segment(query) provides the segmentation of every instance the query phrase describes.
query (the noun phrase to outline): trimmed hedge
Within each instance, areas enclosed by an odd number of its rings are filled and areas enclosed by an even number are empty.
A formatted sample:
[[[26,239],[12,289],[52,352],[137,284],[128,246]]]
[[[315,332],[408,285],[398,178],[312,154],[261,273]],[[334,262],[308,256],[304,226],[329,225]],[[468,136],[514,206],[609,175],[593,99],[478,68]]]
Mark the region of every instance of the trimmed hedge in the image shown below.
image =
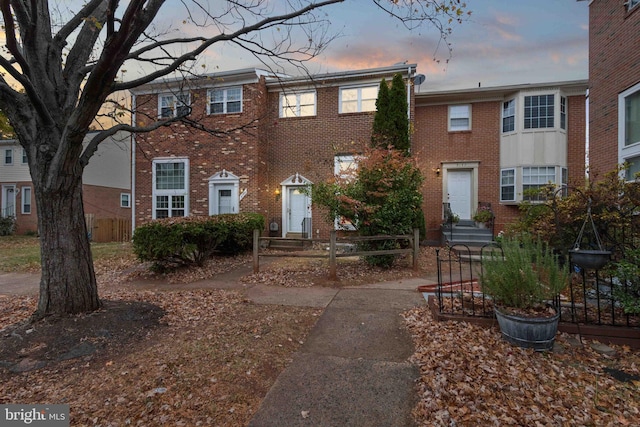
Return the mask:
[[[133,251],[141,261],[152,261],[156,269],[165,270],[185,265],[201,265],[216,253],[232,255],[252,249],[253,229],[264,229],[264,218],[261,214],[249,213],[227,214],[207,217],[197,216],[174,218],[167,218],[154,221],[136,228],[133,237]]]

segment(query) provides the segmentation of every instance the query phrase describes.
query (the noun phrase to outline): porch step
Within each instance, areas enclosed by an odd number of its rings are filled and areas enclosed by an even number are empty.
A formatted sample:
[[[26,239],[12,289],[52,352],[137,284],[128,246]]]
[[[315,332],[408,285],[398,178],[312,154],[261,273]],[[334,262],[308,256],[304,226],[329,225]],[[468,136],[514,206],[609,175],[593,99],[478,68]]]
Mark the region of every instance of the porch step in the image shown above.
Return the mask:
[[[444,240],[449,246],[457,244],[462,244],[470,246],[478,246],[478,247],[493,241],[493,237],[491,229],[476,227],[474,221],[462,221],[450,229],[444,227],[442,231]]]
[[[298,251],[302,250],[311,246],[311,241],[307,241],[303,240],[282,238],[283,239],[271,240],[269,242],[269,248],[271,249],[287,251]]]

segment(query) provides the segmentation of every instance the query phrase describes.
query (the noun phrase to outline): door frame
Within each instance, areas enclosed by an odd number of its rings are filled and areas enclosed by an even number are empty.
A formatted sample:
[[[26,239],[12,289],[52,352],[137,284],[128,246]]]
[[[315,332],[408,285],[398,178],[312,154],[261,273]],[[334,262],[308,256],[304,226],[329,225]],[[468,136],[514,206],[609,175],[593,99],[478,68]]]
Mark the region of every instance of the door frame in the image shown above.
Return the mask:
[[[448,173],[451,171],[467,171],[471,173],[470,216],[472,217],[478,204],[478,176],[479,162],[442,162],[442,169],[443,176],[442,183],[442,199],[443,207],[449,202],[448,183]],[[443,210],[443,219],[444,217],[444,208]]]
[[[240,179],[234,174],[223,169],[223,170],[213,175],[208,179],[209,193],[209,215],[219,215],[218,206],[219,206],[218,195],[218,190],[223,189],[227,189],[231,190],[232,209],[233,213],[239,213],[239,209],[240,193],[239,189]]]
[[[17,217],[17,209],[16,205],[17,197],[17,188],[16,184],[2,184],[2,198],[0,208],[0,212],[2,217],[8,216],[6,211],[8,207],[8,201],[6,195],[8,194],[8,190],[12,189],[11,194],[12,192],[13,206],[13,217]]]
[[[290,205],[289,190],[291,189],[304,187],[313,183],[298,173],[296,173],[280,183],[282,199],[282,237],[286,237],[289,232],[290,227],[289,220],[289,213]],[[305,203],[306,213],[305,217],[312,218],[311,198],[309,195],[305,195]]]

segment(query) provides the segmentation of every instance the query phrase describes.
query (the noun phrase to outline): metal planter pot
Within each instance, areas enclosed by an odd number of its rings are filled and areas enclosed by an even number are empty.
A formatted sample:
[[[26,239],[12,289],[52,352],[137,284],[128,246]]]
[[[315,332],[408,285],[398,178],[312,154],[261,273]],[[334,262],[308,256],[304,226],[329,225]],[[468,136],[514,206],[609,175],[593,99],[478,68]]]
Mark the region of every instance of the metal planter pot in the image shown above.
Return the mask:
[[[504,339],[513,344],[525,348],[532,348],[538,351],[550,350],[553,346],[558,327],[560,315],[556,309],[556,315],[549,317],[537,318],[533,318],[507,314],[502,311],[497,307],[493,307]]]
[[[574,249],[569,251],[571,262],[585,269],[593,269],[597,270],[601,268],[609,262],[611,255],[611,251],[599,250],[588,250]]]

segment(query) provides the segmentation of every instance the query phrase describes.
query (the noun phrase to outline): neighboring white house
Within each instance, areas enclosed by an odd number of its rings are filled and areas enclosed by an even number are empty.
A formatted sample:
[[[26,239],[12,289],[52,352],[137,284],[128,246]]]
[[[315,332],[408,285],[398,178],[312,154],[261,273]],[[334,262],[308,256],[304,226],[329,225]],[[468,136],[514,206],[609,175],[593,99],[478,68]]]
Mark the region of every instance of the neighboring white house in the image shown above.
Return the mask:
[[[101,143],[84,171],[83,178],[83,198],[85,214],[95,218],[122,218],[129,219],[131,215],[131,134],[124,132],[120,132]],[[25,151],[16,140],[0,140],[0,217],[12,216],[16,218],[16,233],[37,232],[37,215],[33,188]],[[95,133],[89,133],[84,141],[89,141]]]

